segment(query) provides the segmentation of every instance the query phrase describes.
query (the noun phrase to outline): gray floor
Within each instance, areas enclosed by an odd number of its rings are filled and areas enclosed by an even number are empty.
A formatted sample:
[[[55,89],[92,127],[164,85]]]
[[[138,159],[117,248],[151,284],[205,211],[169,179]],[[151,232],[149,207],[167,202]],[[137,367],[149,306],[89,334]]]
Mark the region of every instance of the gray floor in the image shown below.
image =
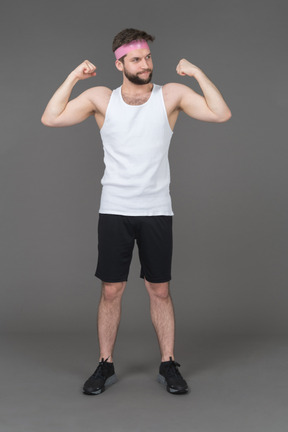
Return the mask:
[[[181,363],[181,371],[190,385],[190,394],[183,396],[170,395],[156,380],[159,359],[155,343],[143,335],[138,342],[134,336],[122,336],[118,342],[116,369],[119,381],[99,396],[84,396],[81,391],[83,381],[94,371],[98,345],[93,343],[95,336],[65,335],[13,335],[1,337],[1,387],[0,426],[1,432],[88,432],[92,431],[111,432],[185,431],[214,432],[286,432],[288,423],[288,385],[287,376],[288,354],[288,340],[274,337],[266,338],[223,337],[211,338],[197,336],[189,337],[185,345],[178,352],[177,360]]]

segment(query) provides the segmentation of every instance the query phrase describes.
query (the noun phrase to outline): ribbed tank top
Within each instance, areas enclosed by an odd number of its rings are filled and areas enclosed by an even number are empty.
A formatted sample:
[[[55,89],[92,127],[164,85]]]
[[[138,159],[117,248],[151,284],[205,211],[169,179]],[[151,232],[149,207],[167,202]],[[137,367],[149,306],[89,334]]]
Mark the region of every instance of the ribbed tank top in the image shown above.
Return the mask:
[[[171,138],[173,133],[170,127],[162,93],[162,86],[154,84],[150,97],[143,105],[129,105],[123,99],[120,87],[113,91],[108,105],[104,123],[100,131],[103,144],[105,169],[102,181],[102,192],[99,213],[137,216],[173,215],[169,186],[170,182],[170,172],[168,154]]]

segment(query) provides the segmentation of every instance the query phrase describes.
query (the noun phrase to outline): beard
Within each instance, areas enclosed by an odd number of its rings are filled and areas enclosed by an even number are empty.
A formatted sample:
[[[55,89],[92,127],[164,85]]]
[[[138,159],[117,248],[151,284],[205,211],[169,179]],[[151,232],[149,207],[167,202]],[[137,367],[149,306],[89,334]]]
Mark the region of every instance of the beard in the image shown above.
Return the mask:
[[[142,79],[141,77],[141,73],[139,73],[135,75],[129,73],[124,66],[124,74],[128,80],[134,84],[141,85],[149,84],[152,78],[152,72],[150,69],[146,71],[150,72],[149,76],[145,79]]]

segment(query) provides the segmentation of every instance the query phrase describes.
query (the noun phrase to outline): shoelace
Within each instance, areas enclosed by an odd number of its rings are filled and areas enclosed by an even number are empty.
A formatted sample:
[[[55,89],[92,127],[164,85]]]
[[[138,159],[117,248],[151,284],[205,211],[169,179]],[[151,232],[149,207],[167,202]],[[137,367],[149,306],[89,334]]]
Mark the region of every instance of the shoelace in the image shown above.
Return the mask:
[[[105,361],[103,357],[101,360],[101,362],[99,362],[99,364],[96,369],[94,373],[93,374],[94,377],[99,376],[103,378],[105,378],[105,376],[103,374],[103,368],[104,368],[106,364],[107,366],[107,362],[109,358],[109,356]]]
[[[180,367],[180,364],[171,359],[173,358],[171,357],[170,356],[170,360],[168,364],[167,365],[167,375],[172,376],[179,376],[180,374],[180,373],[177,367]]]

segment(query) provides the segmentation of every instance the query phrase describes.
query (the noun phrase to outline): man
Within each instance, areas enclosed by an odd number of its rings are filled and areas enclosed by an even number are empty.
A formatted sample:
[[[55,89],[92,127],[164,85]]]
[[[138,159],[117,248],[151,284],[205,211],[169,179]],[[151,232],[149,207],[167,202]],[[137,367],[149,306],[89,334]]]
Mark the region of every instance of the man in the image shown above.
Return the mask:
[[[120,320],[121,300],[127,281],[135,239],[138,246],[141,265],[141,274],[150,297],[151,318],[158,338],[161,356],[158,380],[173,394],[188,393],[188,386],[178,370],[179,364],[174,361],[174,314],[170,291],[172,248],[172,220],[173,214],[169,189],[170,179],[168,153],[172,132],[180,111],[195,119],[214,122],[226,122],[231,116],[231,112],[217,88],[198,67],[183,58],[175,68],[179,75],[193,77],[197,80],[203,92],[203,97],[183,84],[169,83],[162,87],[151,83],[153,68],[152,58],[148,42],[155,38],[145,32],[133,29],[125,29],[115,36],[112,47],[116,58],[115,66],[123,75],[122,86],[113,91],[106,87],[99,86],[88,89],[74,99],[69,101],[72,89],[79,80],[96,76],[96,67],[88,59],[72,71],[50,100],[42,116],[42,123],[53,128],[78,124],[93,115],[100,129],[104,150],[105,172],[101,182],[103,186],[99,213],[98,236],[98,262],[95,275],[102,281],[102,292],[98,312],[98,332],[100,351],[100,359],[97,369],[85,383],[83,389],[84,393],[94,395],[103,392],[106,386],[116,381],[113,360],[113,350]]]

